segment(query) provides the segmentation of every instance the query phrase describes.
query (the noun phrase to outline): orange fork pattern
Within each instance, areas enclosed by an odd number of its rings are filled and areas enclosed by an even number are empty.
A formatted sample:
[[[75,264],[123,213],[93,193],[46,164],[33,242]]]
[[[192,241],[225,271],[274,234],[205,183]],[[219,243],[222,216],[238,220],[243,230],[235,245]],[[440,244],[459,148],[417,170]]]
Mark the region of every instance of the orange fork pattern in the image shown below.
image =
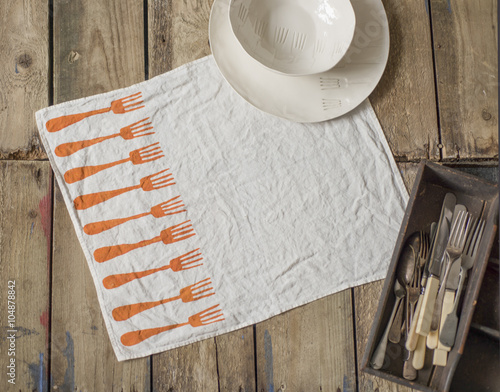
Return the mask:
[[[149,117],[125,127],[121,128],[119,132],[111,135],[96,138],[88,140],[64,143],[56,147],[54,151],[58,157],[65,157],[73,154],[80,150],[107,140],[121,136],[125,140],[151,135],[152,135],[156,132],[146,132],[152,129],[151,122],[147,122]]]
[[[133,346],[151,337],[170,330],[184,326],[190,325],[192,327],[198,327],[211,324],[225,320],[221,309],[218,310],[219,304],[217,304],[189,317],[187,322],[179,324],[169,325],[162,327],[139,330],[129,332],[122,335],[120,340],[124,346]]]
[[[180,196],[176,196],[176,197],[152,207],[150,211],[125,218],[114,219],[87,224],[82,228],[87,235],[94,235],[110,229],[131,220],[151,215],[156,218],[159,218],[186,212],[186,209],[181,209],[185,206],[180,198]]]
[[[121,286],[134,280],[139,279],[164,270],[170,269],[174,272],[178,272],[187,270],[198,267],[202,265],[201,261],[203,258],[198,248],[176,258],[172,259],[169,264],[156,268],[143,271],[118,274],[108,276],[103,279],[103,286],[107,289],[113,289]]]
[[[116,114],[122,114],[143,108],[142,93],[138,92],[124,98],[113,101],[109,107],[88,112],[61,116],[47,121],[46,126],[48,132],[55,132],[59,131],[84,119],[94,115],[106,113],[111,111]]]
[[[75,183],[106,169],[128,162],[130,162],[135,165],[143,164],[149,162],[151,162],[160,158],[164,157],[163,153],[158,142],[153,144],[134,150],[129,153],[129,157],[120,160],[105,164],[90,166],[79,167],[68,170],[63,176],[67,184]]]
[[[100,263],[104,262],[125,254],[133,250],[159,242],[163,242],[165,244],[170,244],[184,240],[195,235],[194,231],[189,220],[182,223],[174,226],[173,226],[161,231],[160,235],[149,240],[145,240],[132,244],[124,244],[108,246],[97,249],[94,253],[95,260]]]
[[[113,309],[112,314],[115,321],[123,321],[144,311],[169,302],[175,301],[180,299],[183,303],[191,302],[214,295],[215,293],[209,277],[201,281],[183,288],[180,290],[179,295],[161,300],[125,305]]]
[[[180,289],[179,295],[159,300],[122,305],[113,309],[112,316],[115,321],[125,321],[142,312],[170,302],[180,300],[185,304],[213,296],[215,292],[210,277]],[[113,245],[102,247],[94,251],[94,260],[101,263],[123,255],[133,250],[159,242],[171,244],[189,239],[196,235],[189,219],[188,220],[162,230],[158,236],[132,244]],[[75,209],[84,210],[109,200],[124,193],[138,189],[149,191],[161,189],[175,184],[172,174],[167,169],[142,178],[139,184],[119,189],[86,194],[76,197],[73,202]],[[115,289],[135,280],[169,269],[173,272],[186,271],[203,265],[200,247],[170,260],[168,264],[147,270],[109,275],[103,279],[102,283],[105,289]],[[164,156],[158,142],[129,152],[129,157],[116,161],[100,165],[71,168],[64,175],[65,182],[69,184],[81,181],[106,169],[128,162],[137,165],[154,161]],[[155,328],[136,330],[121,335],[121,343],[126,346],[133,346],[151,337],[182,326],[198,327],[212,324],[224,320],[222,311],[217,304],[189,317],[187,322]],[[129,96],[112,101],[109,107],[88,112],[61,116],[47,121],[45,125],[48,132],[57,132],[86,118],[111,111],[116,114],[123,114],[144,108],[141,91]],[[128,140],[154,134],[152,123],[148,117],[120,129],[120,131],[111,135],[60,144],[53,150],[57,157],[67,157],[81,150],[104,141],[119,137]],[[155,219],[187,212],[183,202],[179,195],[152,207],[149,211],[124,218],[109,219],[87,224],[82,228],[87,235],[96,235],[129,221],[152,215]]]

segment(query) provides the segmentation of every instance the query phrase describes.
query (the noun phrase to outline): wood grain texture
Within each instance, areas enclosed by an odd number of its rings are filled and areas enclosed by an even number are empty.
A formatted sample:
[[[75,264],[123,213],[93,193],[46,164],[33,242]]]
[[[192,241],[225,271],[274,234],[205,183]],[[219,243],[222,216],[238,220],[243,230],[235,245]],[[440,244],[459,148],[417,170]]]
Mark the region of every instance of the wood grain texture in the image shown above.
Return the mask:
[[[148,52],[149,76],[152,77],[209,54],[208,37],[208,24],[211,1],[191,0],[181,2],[170,0],[153,0],[148,2]],[[161,353],[153,356],[154,391],[177,391],[210,392],[219,390],[218,364],[223,368],[228,365],[225,360],[217,360],[217,351],[216,338],[207,340]],[[253,355],[253,346],[250,353],[240,351],[239,348],[245,348],[249,345],[237,346],[233,350],[225,345],[232,338],[226,336],[221,343],[222,356],[228,359]],[[236,375],[219,368],[221,384],[233,391],[235,383],[240,384],[245,377],[244,373]]]
[[[386,392],[410,392],[414,389],[399,385],[378,377],[367,374],[361,371],[361,363],[365,350],[368,337],[378,305],[384,282],[384,280],[375,282],[356,287],[353,289],[355,313],[356,338],[356,342],[358,374],[358,383],[359,391],[368,392],[382,391]],[[408,191],[410,192],[417,174],[418,164],[412,163],[401,163],[397,165],[401,172],[403,180]]]
[[[254,327],[250,326],[237,331],[216,337],[217,353],[217,359],[219,378],[219,392],[252,392],[256,391],[255,382]]]
[[[0,241],[0,283],[1,287],[0,318],[1,335],[0,346],[2,369],[0,373],[0,390],[5,391],[48,391],[49,298],[50,266],[51,207],[52,194],[51,192],[52,178],[48,162],[12,162],[1,161],[0,166]],[[15,385],[8,383],[7,366],[11,358],[15,359]],[[15,281],[15,298],[8,298],[9,281]],[[7,338],[11,335],[11,329],[16,337],[13,341]],[[9,319],[9,304],[12,315]]]
[[[439,159],[439,140],[435,91],[429,16],[426,9],[426,1],[413,1],[383,0],[384,6],[389,20],[390,38],[391,43],[388,63],[384,74],[376,89],[370,96],[370,100],[375,110],[396,159],[400,161],[413,160],[422,158]]]
[[[153,355],[152,360],[154,380],[153,381],[153,391],[158,392],[181,392],[185,391],[200,392],[218,392],[217,363],[215,341],[214,339],[209,339],[185,346],[159,354]]]
[[[144,63],[143,8],[142,2],[131,0],[120,1],[112,0],[103,2],[95,0],[85,1],[54,0],[54,102],[58,103],[127,86],[144,80]]]
[[[257,392],[281,391],[311,392],[332,391],[354,392],[356,388],[353,323],[351,290],[348,289],[274,317],[256,325],[257,385]]]
[[[49,59],[48,54],[48,0],[41,1],[1,1],[0,6],[0,55],[2,59],[0,63],[0,159],[34,159],[47,158],[39,140],[35,122],[34,112],[48,105],[48,85],[47,80]]]
[[[431,0],[431,4],[439,111],[443,157],[448,160],[477,158],[488,159],[498,159],[498,85],[497,0],[473,0],[452,2],[444,0]]]
[[[150,76],[154,76],[168,71],[179,66],[210,54],[208,35],[208,23],[213,0],[187,0],[183,1],[167,0],[150,0],[148,21],[149,25],[149,68]]]
[[[149,358],[121,362],[117,362],[103,320],[92,278],[60,192],[57,187],[54,209],[53,276],[52,315],[52,372],[53,384],[61,390],[98,391],[131,390],[149,391],[151,383]],[[142,81],[144,77],[144,48],[143,3],[135,0],[112,0],[104,2],[93,0],[54,0],[54,99],[56,103],[108,91]]]
[[[52,297],[52,357],[51,370],[53,386],[63,391],[116,391],[125,390],[150,391],[150,370],[148,358],[118,362],[113,351],[98,302],[95,286],[58,186],[56,185],[54,211],[54,231]]]

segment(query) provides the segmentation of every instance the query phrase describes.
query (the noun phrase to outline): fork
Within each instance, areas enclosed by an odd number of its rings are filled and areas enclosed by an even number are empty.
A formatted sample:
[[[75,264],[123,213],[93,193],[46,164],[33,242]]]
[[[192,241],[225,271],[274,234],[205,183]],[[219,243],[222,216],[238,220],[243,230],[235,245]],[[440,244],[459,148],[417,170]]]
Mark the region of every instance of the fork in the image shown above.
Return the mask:
[[[204,264],[200,262],[203,258],[200,252],[199,253],[200,247],[194,250],[173,259],[168,264],[161,267],[142,271],[110,275],[103,279],[103,286],[107,289],[111,289],[119,287],[136,279],[139,279],[164,270],[170,269],[174,272],[178,272],[188,270],[202,265]]]
[[[83,210],[99,204],[124,193],[137,189],[141,189],[144,191],[150,191],[159,189],[170,186],[175,184],[174,180],[171,173],[162,174],[170,170],[168,168],[161,171],[141,179],[139,185],[136,185],[115,190],[98,192],[79,196],[75,198],[73,202],[76,210]]]
[[[59,157],[66,157],[80,150],[98,143],[121,136],[125,140],[129,140],[140,137],[154,134],[156,132],[145,132],[154,128],[149,121],[148,123],[149,117],[122,128],[121,128],[119,132],[108,136],[99,137],[94,139],[65,143],[60,145],[55,148],[55,154]]]
[[[195,235],[194,230],[189,220],[161,231],[160,235],[149,240],[145,240],[132,244],[124,244],[102,247],[95,250],[94,255],[95,260],[100,263],[104,262],[125,254],[135,249],[153,244],[158,242],[162,242],[165,244],[170,244],[184,240]]]
[[[443,300],[446,287],[446,282],[450,271],[453,264],[461,258],[467,236],[467,232],[470,227],[469,223],[471,215],[465,211],[460,211],[457,216],[455,223],[452,228],[448,243],[445,252],[445,269],[444,274],[441,280],[439,289],[434,306],[430,330],[434,331],[438,330],[439,326],[442,309]]]
[[[135,345],[151,337],[176,328],[189,325],[193,327],[198,327],[207,325],[225,320],[221,309],[217,309],[220,305],[218,304],[194,315],[189,317],[186,323],[177,324],[154,328],[139,330],[128,332],[122,335],[120,339],[123,345],[128,346]]]
[[[211,296],[215,294],[214,290],[211,284],[210,278],[206,278],[196,283],[183,288],[180,290],[179,295],[161,300],[124,305],[113,309],[112,315],[115,321],[124,321],[135,315],[152,308],[169,302],[175,301],[180,299],[184,303],[192,302],[204,298]]]
[[[46,124],[46,128],[48,132],[56,132],[61,130],[84,119],[94,115],[106,113],[112,111],[116,114],[121,114],[133,111],[144,107],[144,105],[140,106],[143,103],[141,91],[126,97],[112,101],[110,107],[105,108],[82,113],[66,115],[51,119]]]
[[[131,220],[151,215],[156,218],[159,218],[184,212],[187,210],[185,209],[179,209],[185,207],[182,200],[175,200],[181,197],[180,195],[154,206],[147,212],[135,215],[129,217],[89,223],[82,228],[87,235],[95,235]]]
[[[109,163],[100,165],[79,167],[68,170],[64,175],[65,183],[71,184],[82,180],[103,170],[125,163],[130,161],[132,164],[137,165],[153,161],[164,157],[163,152],[160,147],[158,142],[147,146],[131,151],[128,158],[123,159]]]
[[[428,257],[429,259],[430,241],[428,234],[420,230],[420,244],[418,265],[418,280],[417,285],[419,289],[416,308],[412,306],[413,313],[411,313],[411,318],[410,327],[406,338],[405,347],[408,351],[412,352],[416,349],[419,335],[416,332],[417,319],[422,305],[423,295],[425,288],[425,271],[425,267]]]
[[[460,300],[464,282],[467,277],[467,271],[472,268],[477,256],[477,254],[485,226],[485,221],[479,220],[476,224],[474,230],[470,231],[464,253],[462,257],[462,261],[459,282],[454,301],[452,311],[447,316],[441,331],[440,337],[439,338],[441,343],[446,347],[451,347],[454,345],[458,322],[457,310]]]

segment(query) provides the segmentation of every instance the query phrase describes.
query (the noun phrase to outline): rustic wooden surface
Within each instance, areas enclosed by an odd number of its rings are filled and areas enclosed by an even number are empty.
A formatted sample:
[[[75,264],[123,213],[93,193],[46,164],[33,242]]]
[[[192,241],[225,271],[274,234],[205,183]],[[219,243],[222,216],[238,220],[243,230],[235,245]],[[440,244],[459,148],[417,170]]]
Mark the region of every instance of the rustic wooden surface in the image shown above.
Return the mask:
[[[212,0],[37,0],[0,3],[0,53],[4,60],[0,66],[0,279],[2,296],[0,300],[0,365],[4,370],[8,360],[6,288],[9,280],[16,279],[17,385],[8,385],[6,371],[0,372],[0,391],[69,391],[268,392],[411,391],[360,371],[359,366],[382,286],[381,281],[346,290],[242,330],[146,358],[118,363],[114,357],[96,298],[94,285],[62,198],[39,141],[33,115],[41,107],[126,86],[157,75],[209,54],[208,23]],[[394,0],[383,0],[388,16],[391,35],[390,59],[380,84],[370,97],[408,189],[413,183],[418,161],[423,158],[493,172],[498,165],[497,29],[495,0],[401,2]]]

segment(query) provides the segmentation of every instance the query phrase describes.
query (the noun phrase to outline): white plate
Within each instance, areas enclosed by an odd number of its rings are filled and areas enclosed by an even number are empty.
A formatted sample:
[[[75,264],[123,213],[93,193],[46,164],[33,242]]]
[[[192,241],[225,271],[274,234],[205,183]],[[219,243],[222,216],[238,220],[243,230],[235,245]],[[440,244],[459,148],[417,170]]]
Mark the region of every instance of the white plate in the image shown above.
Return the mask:
[[[389,32],[387,18],[381,0],[351,0],[355,12],[357,24],[351,46],[346,54],[336,67],[324,73],[304,76],[287,76],[269,70],[246,53],[232,32],[229,20],[229,0],[215,0],[210,14],[209,33],[211,49],[215,60],[223,76],[239,95],[256,107],[268,113],[297,122],[316,122],[328,120],[345,114],[364,101],[377,85],[386,66],[389,50]]]
[[[231,0],[229,7],[229,20],[233,31],[238,41],[247,53],[262,64],[272,70],[289,75],[307,75],[324,72],[335,66],[347,52],[353,38],[356,23],[354,11],[350,0]]]

